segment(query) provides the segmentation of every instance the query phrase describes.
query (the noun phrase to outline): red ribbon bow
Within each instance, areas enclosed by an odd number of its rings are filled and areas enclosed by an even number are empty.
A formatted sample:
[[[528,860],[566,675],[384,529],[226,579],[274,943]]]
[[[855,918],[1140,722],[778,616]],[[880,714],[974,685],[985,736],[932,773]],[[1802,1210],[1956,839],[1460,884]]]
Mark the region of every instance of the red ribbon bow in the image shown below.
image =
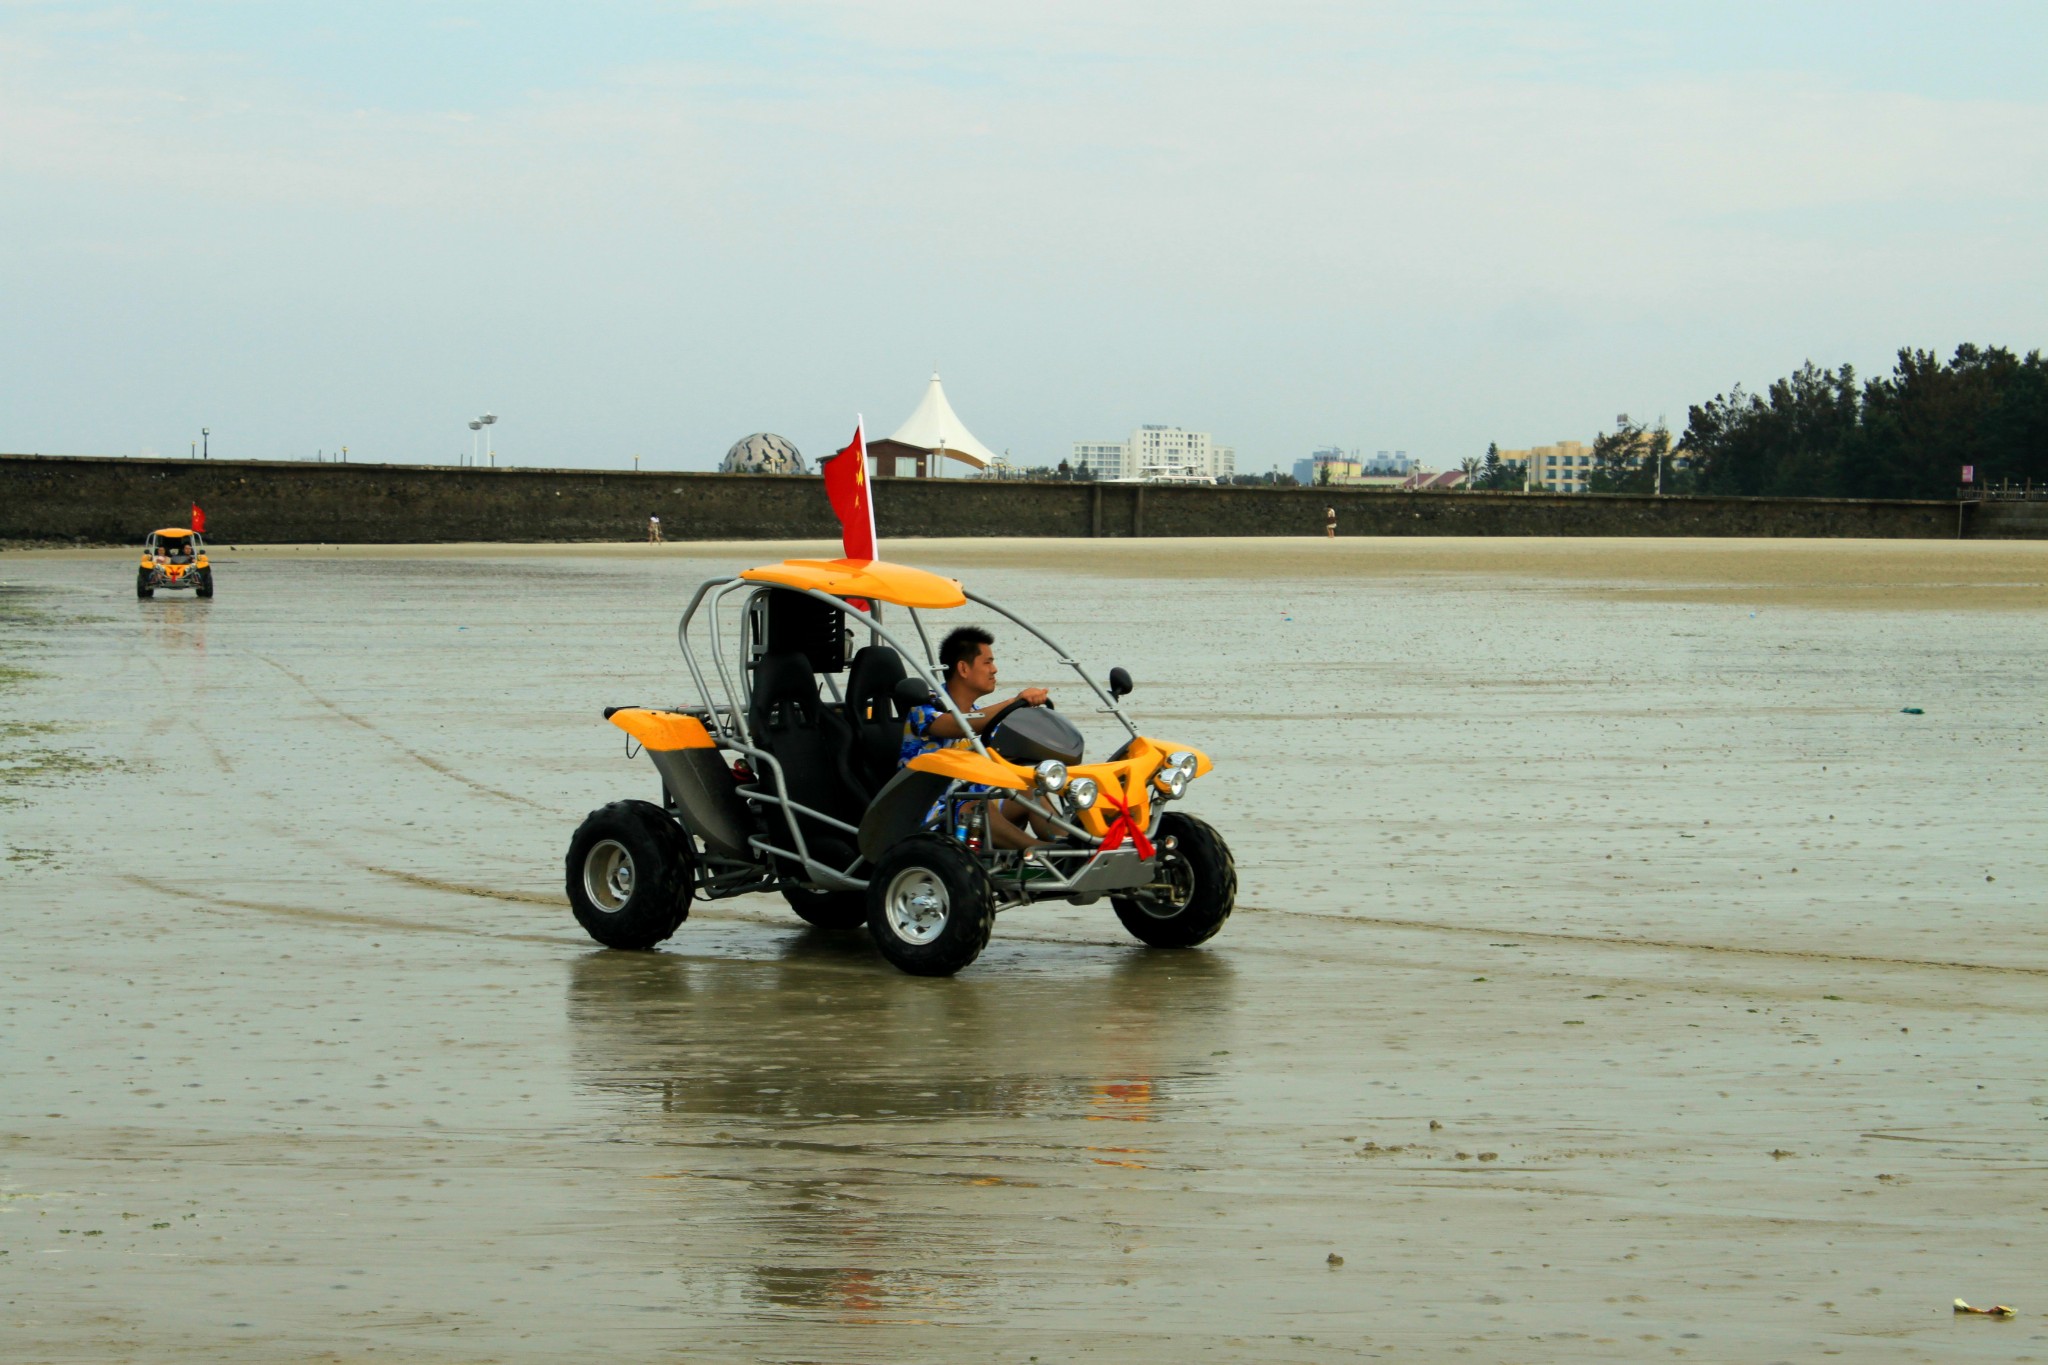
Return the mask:
[[[1149,860],[1155,857],[1154,847],[1142,829],[1132,817],[1129,802],[1122,802],[1105,791],[1101,795],[1104,802],[1117,812],[1117,817],[1109,826],[1100,847],[1101,852],[1108,852],[1120,847],[1127,834],[1142,859]]]

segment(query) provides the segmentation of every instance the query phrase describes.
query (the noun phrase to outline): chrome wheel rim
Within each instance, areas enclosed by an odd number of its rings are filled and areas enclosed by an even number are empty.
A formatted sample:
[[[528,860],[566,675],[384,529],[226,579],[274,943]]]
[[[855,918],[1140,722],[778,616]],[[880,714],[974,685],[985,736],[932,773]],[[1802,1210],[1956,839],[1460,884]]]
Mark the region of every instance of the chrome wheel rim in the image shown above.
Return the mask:
[[[583,882],[587,897],[595,907],[608,913],[615,913],[623,909],[632,896],[635,870],[631,855],[618,841],[606,839],[594,845],[586,855],[583,873]]]
[[[942,881],[929,868],[913,867],[899,872],[888,885],[884,900],[885,915],[891,932],[903,942],[918,945],[928,944],[937,938],[944,929],[949,918],[950,898]]]

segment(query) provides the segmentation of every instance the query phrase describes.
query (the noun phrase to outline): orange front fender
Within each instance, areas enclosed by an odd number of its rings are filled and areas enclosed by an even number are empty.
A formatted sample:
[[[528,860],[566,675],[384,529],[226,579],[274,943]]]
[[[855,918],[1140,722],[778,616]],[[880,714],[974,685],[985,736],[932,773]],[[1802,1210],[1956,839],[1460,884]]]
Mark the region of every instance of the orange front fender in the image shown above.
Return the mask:
[[[942,749],[913,758],[907,765],[910,769],[937,774],[948,778],[982,785],[1014,790],[1026,790],[1032,785],[1029,771],[992,758],[986,758],[970,749]]]

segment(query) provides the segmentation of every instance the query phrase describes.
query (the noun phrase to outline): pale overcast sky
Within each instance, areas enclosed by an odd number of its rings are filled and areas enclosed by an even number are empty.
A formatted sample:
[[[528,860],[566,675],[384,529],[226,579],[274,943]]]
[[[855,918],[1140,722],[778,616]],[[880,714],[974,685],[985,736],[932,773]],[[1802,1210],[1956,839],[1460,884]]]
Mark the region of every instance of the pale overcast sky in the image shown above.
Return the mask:
[[[776,430],[816,458],[845,440],[858,410],[880,436],[907,416],[937,361],[957,410],[985,443],[1032,464],[1152,421],[1210,430],[1250,469],[1284,468],[1318,444],[1407,450],[1441,467],[1486,448],[1590,437],[1623,410],[1683,427],[1686,407],[1738,382],[1757,387],[1808,358],[1884,371],[1898,346],[2048,345],[2048,5],[1811,0],[1769,3],[1072,3],[478,2],[0,3],[0,451],[179,454],[209,424],[216,455],[294,458],[347,443],[353,460],[446,461],[469,449],[468,417],[499,411],[498,448],[516,463],[708,469],[739,435]]]

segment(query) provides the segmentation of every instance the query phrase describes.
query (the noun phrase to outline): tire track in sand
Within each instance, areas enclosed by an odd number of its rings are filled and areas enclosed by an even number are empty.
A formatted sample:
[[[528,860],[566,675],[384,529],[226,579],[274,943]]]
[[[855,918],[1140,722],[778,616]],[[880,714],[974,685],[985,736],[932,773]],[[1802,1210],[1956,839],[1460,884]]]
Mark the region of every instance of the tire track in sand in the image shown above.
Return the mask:
[[[364,871],[419,888],[464,896],[560,909],[569,905],[565,896],[550,896],[533,893],[504,890],[485,886],[441,880],[421,874],[367,864],[358,864]]]
[[[366,913],[233,898],[188,889],[133,873],[120,875],[121,880],[156,894],[184,899],[209,912],[223,913],[227,910],[243,910],[307,922],[412,933],[454,935],[472,939],[482,937],[497,941],[523,941],[561,947],[565,938],[531,933],[478,933],[476,929]]]
[[[136,746],[135,757],[144,762],[154,762],[154,745],[181,724],[200,739],[215,764],[225,776],[233,776],[234,768],[232,761],[207,731],[196,710],[188,712],[167,709],[160,712],[145,725],[142,737]],[[175,679],[159,660],[151,655],[140,655],[156,673],[166,693],[185,685],[183,680]],[[196,686],[197,694],[203,696],[212,690],[212,683],[202,679]]]
[[[435,773],[457,782],[478,793],[530,809],[553,814],[548,808],[527,798],[495,788],[475,780],[447,765],[417,751],[365,719],[350,712],[325,697],[301,676],[286,666],[266,656],[257,654],[252,656],[267,664],[295,682],[319,704],[340,718],[369,732]]]
[[[1874,955],[1707,944],[1673,940],[1569,934],[1558,932],[1447,924],[1440,922],[1377,916],[1346,915],[1342,917],[1318,916],[1339,924],[1482,937],[1492,940],[1524,939],[1586,947],[1666,951],[1727,956],[1855,964],[1879,967],[1976,972],[2025,976],[2048,976],[2048,967],[1902,958]],[[1274,907],[1242,905],[1239,910],[1254,913],[1291,913]]]

